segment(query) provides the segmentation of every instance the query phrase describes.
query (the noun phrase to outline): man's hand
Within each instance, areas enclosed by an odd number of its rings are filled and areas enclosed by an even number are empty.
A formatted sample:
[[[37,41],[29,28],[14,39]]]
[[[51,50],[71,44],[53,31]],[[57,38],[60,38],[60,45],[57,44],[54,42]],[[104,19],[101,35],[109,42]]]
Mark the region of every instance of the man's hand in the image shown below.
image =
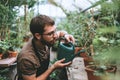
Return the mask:
[[[73,35],[68,34],[66,31],[57,31],[56,33],[58,37],[56,38],[64,37],[66,40],[66,42],[70,42],[75,43],[75,39],[74,39]]]
[[[55,68],[53,69],[62,68],[63,68],[70,65],[72,62],[71,61],[66,63],[64,63],[65,59],[63,59],[56,61],[52,66]]]
[[[68,43],[69,42],[75,43],[75,40],[73,36],[69,34],[65,34],[64,37]]]

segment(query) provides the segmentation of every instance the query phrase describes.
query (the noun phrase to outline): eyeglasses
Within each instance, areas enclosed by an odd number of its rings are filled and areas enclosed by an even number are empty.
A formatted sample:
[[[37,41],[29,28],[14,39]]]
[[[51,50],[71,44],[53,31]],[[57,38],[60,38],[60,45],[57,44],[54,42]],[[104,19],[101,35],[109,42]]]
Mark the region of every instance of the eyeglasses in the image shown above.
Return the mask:
[[[56,32],[56,30],[51,32],[44,34],[41,35],[46,35],[50,37],[54,36],[54,35]]]

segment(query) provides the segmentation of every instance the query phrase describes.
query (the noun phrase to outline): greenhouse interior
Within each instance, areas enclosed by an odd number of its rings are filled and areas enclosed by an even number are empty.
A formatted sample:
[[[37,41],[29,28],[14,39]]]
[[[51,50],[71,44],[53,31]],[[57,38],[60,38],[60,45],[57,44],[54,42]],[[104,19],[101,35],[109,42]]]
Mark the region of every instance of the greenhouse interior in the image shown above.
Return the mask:
[[[120,80],[120,22],[120,0],[0,0],[0,58],[0,80]]]

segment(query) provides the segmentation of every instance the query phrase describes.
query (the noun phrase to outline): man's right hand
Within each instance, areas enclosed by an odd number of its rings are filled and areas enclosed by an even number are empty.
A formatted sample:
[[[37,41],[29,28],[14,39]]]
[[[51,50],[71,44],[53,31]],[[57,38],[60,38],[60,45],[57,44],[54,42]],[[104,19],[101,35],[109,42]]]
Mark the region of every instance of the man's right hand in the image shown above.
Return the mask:
[[[70,65],[72,62],[71,61],[66,63],[64,63],[65,59],[66,58],[59,60],[55,62],[52,66],[56,69],[59,68],[63,68]]]

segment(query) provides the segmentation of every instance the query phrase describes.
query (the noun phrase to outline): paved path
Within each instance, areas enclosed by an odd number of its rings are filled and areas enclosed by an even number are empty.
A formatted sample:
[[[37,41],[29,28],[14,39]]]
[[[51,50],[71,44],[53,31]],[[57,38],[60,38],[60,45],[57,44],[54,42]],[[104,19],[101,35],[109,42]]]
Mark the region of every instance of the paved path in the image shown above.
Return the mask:
[[[85,70],[85,68],[83,58],[79,57],[78,57],[74,58],[74,59],[71,66],[69,67],[68,68],[68,72],[67,70],[69,80],[88,80],[87,73]]]

